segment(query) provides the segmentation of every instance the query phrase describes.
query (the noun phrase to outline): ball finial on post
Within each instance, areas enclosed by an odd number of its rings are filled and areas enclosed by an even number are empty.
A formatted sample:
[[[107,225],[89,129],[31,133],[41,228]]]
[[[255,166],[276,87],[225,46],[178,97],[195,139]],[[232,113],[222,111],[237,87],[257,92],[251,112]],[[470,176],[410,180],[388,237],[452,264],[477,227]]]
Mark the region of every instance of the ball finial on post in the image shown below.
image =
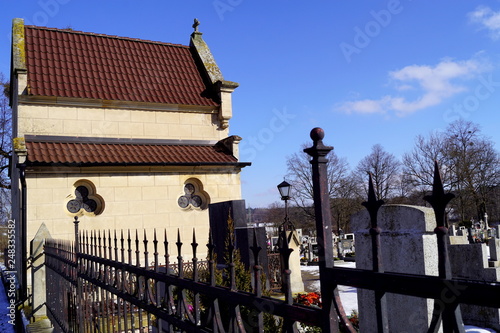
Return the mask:
[[[311,139],[315,142],[324,140],[323,139],[325,134],[323,129],[319,127],[316,127],[311,130],[310,135]]]

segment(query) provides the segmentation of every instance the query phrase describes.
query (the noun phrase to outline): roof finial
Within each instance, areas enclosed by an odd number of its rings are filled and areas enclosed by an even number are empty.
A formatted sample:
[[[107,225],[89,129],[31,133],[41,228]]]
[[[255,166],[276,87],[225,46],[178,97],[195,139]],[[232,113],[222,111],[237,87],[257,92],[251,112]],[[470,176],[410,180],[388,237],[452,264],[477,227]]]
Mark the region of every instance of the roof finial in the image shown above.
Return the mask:
[[[195,17],[194,22],[192,26],[194,28],[194,32],[198,32],[198,27],[200,24],[199,20],[196,18]]]

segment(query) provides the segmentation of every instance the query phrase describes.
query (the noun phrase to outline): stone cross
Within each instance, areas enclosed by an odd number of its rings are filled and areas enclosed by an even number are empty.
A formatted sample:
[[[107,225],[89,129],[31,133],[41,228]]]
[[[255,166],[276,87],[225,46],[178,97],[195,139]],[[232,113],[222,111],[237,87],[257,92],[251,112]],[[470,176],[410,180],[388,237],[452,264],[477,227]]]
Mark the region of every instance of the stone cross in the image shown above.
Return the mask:
[[[194,28],[194,32],[198,32],[198,27],[200,24],[199,20],[195,18],[194,21],[193,25],[191,26]]]

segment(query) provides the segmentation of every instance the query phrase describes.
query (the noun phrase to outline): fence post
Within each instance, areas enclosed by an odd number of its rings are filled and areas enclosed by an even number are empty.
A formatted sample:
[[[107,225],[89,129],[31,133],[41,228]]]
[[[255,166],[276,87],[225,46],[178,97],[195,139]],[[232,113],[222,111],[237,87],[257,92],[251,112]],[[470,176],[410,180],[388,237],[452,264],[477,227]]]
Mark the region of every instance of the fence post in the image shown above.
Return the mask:
[[[334,267],[332,227],[331,218],[330,201],[328,188],[327,167],[328,160],[326,156],[333,148],[323,144],[324,133],[323,129],[317,127],[312,129],[310,136],[313,141],[313,146],[303,150],[312,157],[310,162],[312,166],[313,195],[317,235],[318,253],[320,276],[320,287],[323,306],[323,321],[322,332],[326,333],[333,332],[338,332],[339,328],[337,313],[343,318],[344,324],[349,328],[350,324],[345,322],[345,314],[340,302],[336,300],[337,312],[335,312],[334,299],[338,297],[338,290],[336,285],[332,286],[328,282],[326,269]]]
[[[370,227],[369,232],[371,236],[372,248],[372,252],[373,272],[384,273],[381,249],[381,238],[380,240],[381,229],[378,225],[377,217],[379,208],[384,204],[384,200],[377,200],[374,189],[372,173],[369,173],[369,182],[368,201],[361,203],[368,210],[370,217]],[[385,294],[384,290],[375,290],[375,307],[377,323],[377,331],[381,333],[389,332],[387,313],[387,306]]]
[[[84,333],[84,327],[83,325],[84,321],[82,317],[83,316],[83,312],[81,308],[82,306],[82,281],[79,276],[81,267],[80,263],[81,257],[80,259],[79,228],[79,221],[77,216],[75,216],[74,219],[75,241],[74,244],[76,264],[76,273],[75,277],[77,281],[76,300],[77,301],[76,308],[77,315],[76,320],[76,325],[79,333]]]

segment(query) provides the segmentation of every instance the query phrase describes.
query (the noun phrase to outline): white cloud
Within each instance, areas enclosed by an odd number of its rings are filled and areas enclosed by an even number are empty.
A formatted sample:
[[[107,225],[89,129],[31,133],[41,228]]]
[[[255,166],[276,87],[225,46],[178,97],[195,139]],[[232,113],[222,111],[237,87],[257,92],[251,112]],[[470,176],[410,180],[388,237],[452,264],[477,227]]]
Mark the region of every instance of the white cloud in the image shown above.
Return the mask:
[[[444,59],[435,66],[423,65],[410,65],[398,70],[389,72],[388,76],[390,80],[394,85],[399,95],[387,95],[377,99],[369,99],[350,101],[345,102],[336,106],[337,110],[349,113],[371,114],[376,113],[382,114],[392,112],[399,116],[404,116],[422,109],[438,105],[448,98],[466,90],[466,87],[455,82],[461,80],[467,80],[484,71],[488,68],[487,63],[478,60],[473,58],[473,59],[462,61],[454,61],[450,59]],[[411,99],[403,94],[405,93],[418,94],[418,96]]]
[[[490,7],[484,6],[479,6],[473,11],[468,14],[470,22],[478,24],[484,29],[488,30],[491,38],[495,40],[500,39],[500,11],[494,12]]]

